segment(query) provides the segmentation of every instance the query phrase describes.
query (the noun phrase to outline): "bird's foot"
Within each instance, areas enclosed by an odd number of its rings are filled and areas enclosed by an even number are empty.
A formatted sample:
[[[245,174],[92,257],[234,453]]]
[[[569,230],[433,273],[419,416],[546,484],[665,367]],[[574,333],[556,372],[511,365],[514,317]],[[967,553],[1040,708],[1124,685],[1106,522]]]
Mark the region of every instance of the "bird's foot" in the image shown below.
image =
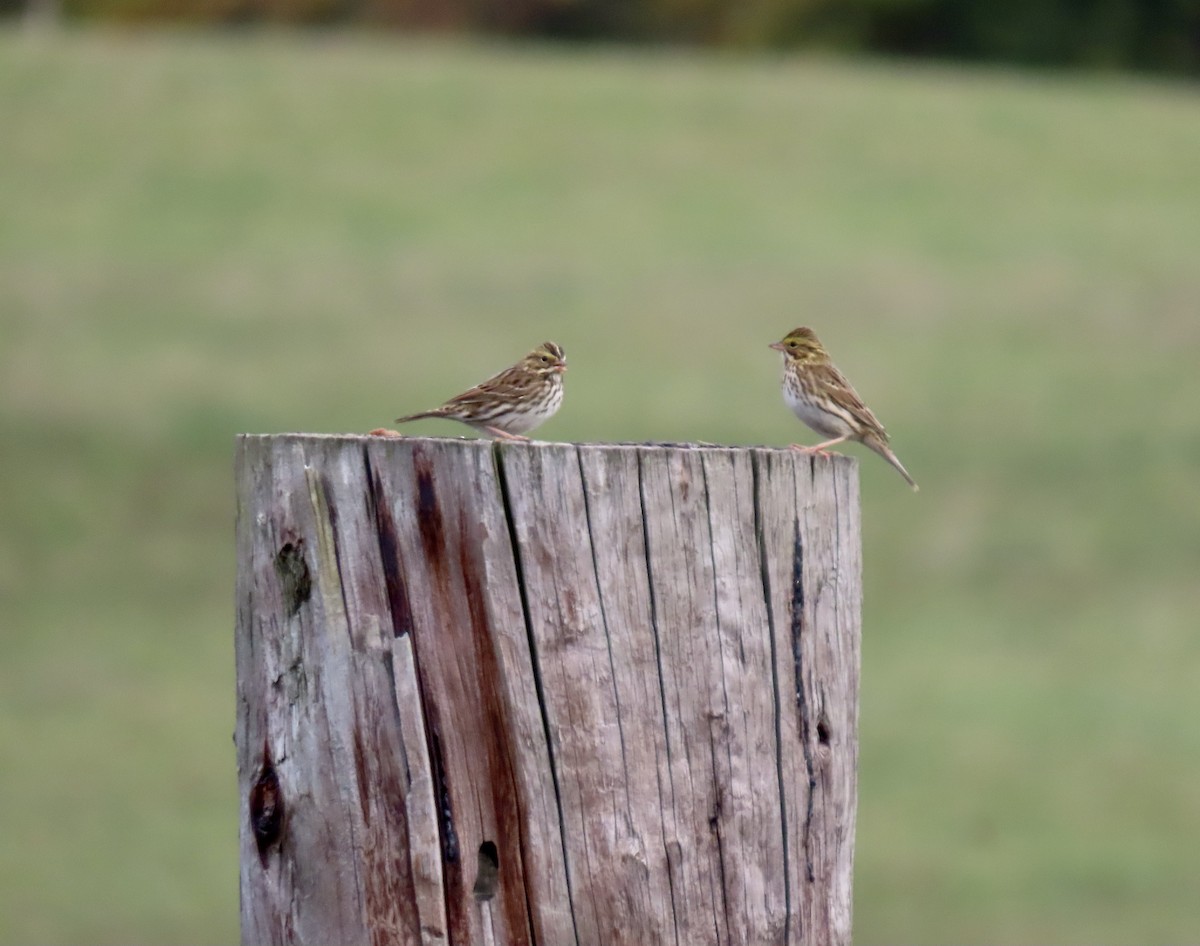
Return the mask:
[[[376,428],[368,431],[367,436],[371,436],[389,438],[403,438],[404,436],[401,432],[387,428]]]
[[[813,455],[825,457],[830,457],[835,454],[819,446],[810,446],[798,444],[791,444],[790,449],[805,455]]]
[[[484,429],[499,438],[513,441],[530,442],[531,438],[522,435],[510,433],[499,428],[489,426]]]

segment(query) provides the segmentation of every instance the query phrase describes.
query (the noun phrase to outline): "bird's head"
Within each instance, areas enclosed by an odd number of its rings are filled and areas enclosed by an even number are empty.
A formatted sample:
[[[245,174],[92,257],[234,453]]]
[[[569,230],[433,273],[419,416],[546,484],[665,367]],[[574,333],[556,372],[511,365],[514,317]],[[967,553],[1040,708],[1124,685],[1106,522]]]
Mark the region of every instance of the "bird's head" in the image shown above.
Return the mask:
[[[829,358],[827,353],[813,331],[806,327],[800,327],[791,331],[780,341],[772,343],[769,347],[782,353],[786,362],[795,362],[803,364],[816,364],[828,362]]]
[[[567,365],[564,351],[560,346],[551,341],[546,341],[532,351],[524,358],[523,363],[528,370],[537,374],[544,375],[561,374],[566,371]]]

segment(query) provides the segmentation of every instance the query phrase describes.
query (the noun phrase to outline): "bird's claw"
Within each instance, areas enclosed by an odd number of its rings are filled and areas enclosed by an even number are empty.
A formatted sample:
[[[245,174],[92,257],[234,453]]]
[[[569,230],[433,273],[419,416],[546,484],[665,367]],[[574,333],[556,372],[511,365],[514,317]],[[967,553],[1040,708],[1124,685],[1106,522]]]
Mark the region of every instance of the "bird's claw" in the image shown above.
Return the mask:
[[[487,427],[486,430],[499,438],[513,441],[526,442],[530,442],[530,438],[523,435],[510,433],[498,427]]]
[[[811,456],[832,457],[837,454],[819,447],[796,444],[791,444],[789,448],[802,454]]]

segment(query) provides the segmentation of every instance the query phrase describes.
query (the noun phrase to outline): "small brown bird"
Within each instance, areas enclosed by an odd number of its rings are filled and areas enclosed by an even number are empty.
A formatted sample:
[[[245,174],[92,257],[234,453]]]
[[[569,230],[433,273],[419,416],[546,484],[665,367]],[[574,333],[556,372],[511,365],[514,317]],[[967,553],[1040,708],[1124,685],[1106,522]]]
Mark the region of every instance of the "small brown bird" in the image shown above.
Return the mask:
[[[826,351],[810,328],[800,326],[769,347],[782,353],[784,366],[782,386],[784,400],[800,420],[815,431],[831,439],[810,447],[793,444],[793,448],[809,453],[818,452],[847,440],[858,441],[883,457],[898,471],[915,491],[919,488],[890,447],[886,430],[857,394],[849,382],[834,365]]]
[[[462,422],[478,430],[509,439],[525,440],[524,435],[551,417],[560,407],[563,397],[563,375],[567,366],[563,348],[549,340],[533,350],[518,363],[474,387],[452,398],[438,408],[397,418],[397,424],[425,418],[443,418]]]

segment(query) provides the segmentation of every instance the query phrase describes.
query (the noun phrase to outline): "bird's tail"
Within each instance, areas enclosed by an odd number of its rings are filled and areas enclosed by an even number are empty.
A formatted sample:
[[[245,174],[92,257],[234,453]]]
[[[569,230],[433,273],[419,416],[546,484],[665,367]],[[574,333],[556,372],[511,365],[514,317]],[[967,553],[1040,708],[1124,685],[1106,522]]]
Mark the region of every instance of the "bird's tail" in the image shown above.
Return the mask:
[[[865,445],[881,456],[898,471],[910,486],[914,492],[919,490],[918,485],[886,442],[873,436],[869,436],[863,440]]]
[[[446,414],[444,408],[437,408],[400,417],[395,420],[395,423],[404,423],[416,420],[430,418],[442,417]]]

